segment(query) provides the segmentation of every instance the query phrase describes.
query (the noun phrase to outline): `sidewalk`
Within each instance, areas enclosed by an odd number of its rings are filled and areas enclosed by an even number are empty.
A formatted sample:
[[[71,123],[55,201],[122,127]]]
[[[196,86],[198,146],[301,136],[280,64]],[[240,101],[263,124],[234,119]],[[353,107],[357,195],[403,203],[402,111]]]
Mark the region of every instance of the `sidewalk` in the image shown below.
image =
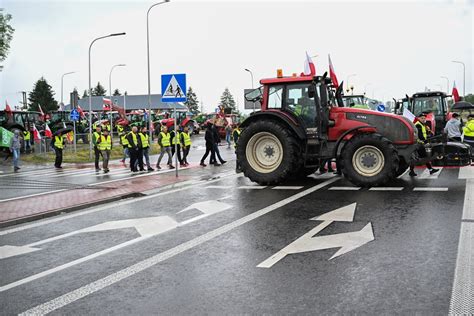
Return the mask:
[[[138,197],[144,195],[143,192],[154,191],[165,186],[194,179],[200,179],[204,176],[211,176],[217,171],[221,172],[233,170],[233,164],[231,163],[225,167],[212,167],[202,168],[196,163],[185,169],[180,170],[179,177],[176,177],[174,172],[167,171],[159,173],[139,173],[135,176],[130,178],[113,180],[111,184],[105,183],[92,184],[86,189],[76,189],[53,191],[49,193],[21,198],[10,201],[0,202],[0,228],[59,214],[63,212],[68,212],[92,206],[115,201],[126,198]]]

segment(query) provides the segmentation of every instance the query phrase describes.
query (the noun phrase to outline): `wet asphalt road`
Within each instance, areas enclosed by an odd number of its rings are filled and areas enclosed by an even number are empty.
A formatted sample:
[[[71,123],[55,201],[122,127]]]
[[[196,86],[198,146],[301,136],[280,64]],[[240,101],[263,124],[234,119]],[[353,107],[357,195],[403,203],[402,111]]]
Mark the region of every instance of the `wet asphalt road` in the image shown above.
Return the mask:
[[[425,177],[419,169],[420,178],[412,179],[406,175],[388,184],[383,191],[357,188],[345,180],[331,175],[313,176],[278,187],[258,187],[245,178],[232,172],[233,166],[227,165],[204,181],[132,200],[127,200],[2,230],[0,234],[0,246],[17,246],[15,255],[0,259],[0,303],[2,314],[11,315],[23,312],[45,314],[130,315],[243,314],[397,314],[445,315],[449,312],[461,225],[474,225],[474,221],[463,220],[467,185],[472,185],[473,167],[444,169],[437,176]],[[267,268],[258,266],[320,225],[325,227],[307,238],[300,253],[289,253]],[[342,207],[346,214],[353,212],[353,220],[326,214]],[[330,259],[338,250],[362,240],[358,246],[337,257]],[[37,250],[19,255],[28,246]],[[324,242],[331,244],[324,249]]]

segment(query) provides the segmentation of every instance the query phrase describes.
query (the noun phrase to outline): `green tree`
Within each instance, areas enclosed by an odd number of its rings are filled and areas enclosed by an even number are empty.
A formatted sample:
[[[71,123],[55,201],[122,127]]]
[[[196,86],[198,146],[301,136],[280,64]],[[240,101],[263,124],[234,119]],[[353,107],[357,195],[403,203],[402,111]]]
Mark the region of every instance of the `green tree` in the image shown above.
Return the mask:
[[[119,90],[120,89],[115,89],[113,93],[113,96],[121,96],[121,94]]]
[[[88,96],[88,91],[86,90],[84,90],[82,97],[83,98],[87,98]]]
[[[223,107],[225,109],[229,108],[232,109],[232,112],[238,112],[238,110],[236,108],[236,103],[233,96],[232,95],[227,87],[226,87],[220,99],[220,101],[219,106]]]
[[[474,94],[469,94],[465,96],[464,101],[471,102],[469,103],[474,104]]]
[[[0,61],[2,61],[3,62],[6,58],[9,52],[10,47],[10,43],[13,37],[14,29],[9,23],[12,17],[10,14],[6,14],[0,13]]]
[[[35,84],[32,91],[29,94],[29,111],[39,111],[39,105],[41,105],[42,110],[45,112],[49,112],[54,111],[58,109],[58,103],[53,97],[55,93],[53,92],[52,88],[42,76]]]
[[[92,89],[92,96],[105,96],[107,91],[105,89],[100,83],[99,81],[96,87]]]
[[[189,87],[187,93],[187,101],[183,103],[187,106],[189,112],[193,113],[193,115],[195,115],[199,114],[199,102],[195,92],[192,89],[192,87]]]

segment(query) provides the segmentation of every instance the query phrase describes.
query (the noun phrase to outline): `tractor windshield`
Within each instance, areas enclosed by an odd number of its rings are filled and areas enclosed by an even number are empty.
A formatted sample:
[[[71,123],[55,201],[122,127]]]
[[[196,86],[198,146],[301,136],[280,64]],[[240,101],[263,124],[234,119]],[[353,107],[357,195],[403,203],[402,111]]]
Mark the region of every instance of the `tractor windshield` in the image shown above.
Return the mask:
[[[425,97],[415,98],[413,102],[413,114],[417,115],[423,112],[426,113],[432,112],[435,115],[443,115],[444,111],[443,112],[443,107],[442,98],[439,96],[433,96],[429,97]]]
[[[287,87],[285,97],[285,108],[301,118],[307,127],[314,127],[315,123],[316,108],[314,98],[310,98],[308,93],[311,83],[301,83],[297,84],[289,84]],[[316,94],[320,90],[316,89]]]

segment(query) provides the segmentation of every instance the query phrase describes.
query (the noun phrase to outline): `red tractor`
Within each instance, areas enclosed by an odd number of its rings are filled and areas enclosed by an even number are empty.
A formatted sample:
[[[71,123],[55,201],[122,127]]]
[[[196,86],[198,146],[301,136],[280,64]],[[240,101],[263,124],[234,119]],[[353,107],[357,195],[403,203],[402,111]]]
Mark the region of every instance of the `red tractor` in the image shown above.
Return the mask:
[[[404,117],[392,114],[357,108],[344,107],[341,95],[342,83],[335,93],[331,88],[331,80],[324,75],[315,77],[305,76],[281,77],[261,80],[262,87],[254,90],[246,95],[246,99],[251,102],[260,102],[262,110],[251,114],[241,125],[243,131],[238,141],[237,158],[243,173],[251,180],[263,185],[271,185],[280,183],[288,179],[308,175],[316,171],[321,164],[328,159],[335,159],[342,173],[354,184],[360,186],[375,186],[380,185],[400,175],[408,168],[411,157],[416,149],[417,136],[414,124]]]

